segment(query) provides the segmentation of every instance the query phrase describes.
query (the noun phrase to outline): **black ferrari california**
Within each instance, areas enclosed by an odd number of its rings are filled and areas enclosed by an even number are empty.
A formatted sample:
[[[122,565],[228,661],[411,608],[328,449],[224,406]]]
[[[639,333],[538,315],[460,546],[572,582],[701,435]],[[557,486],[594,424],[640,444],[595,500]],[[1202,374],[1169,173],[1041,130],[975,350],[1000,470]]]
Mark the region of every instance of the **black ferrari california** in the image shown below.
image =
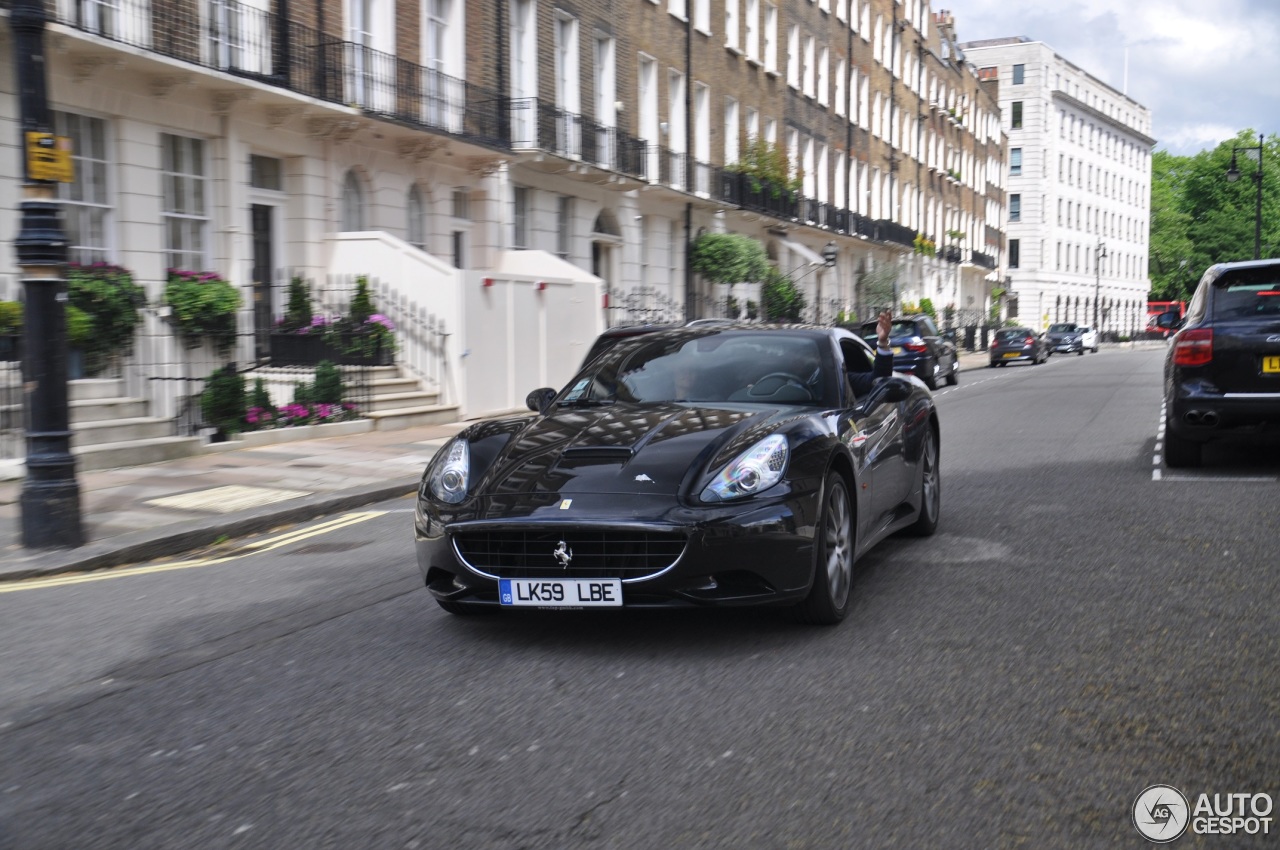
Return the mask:
[[[742,326],[692,326],[626,338],[588,362],[562,390],[538,389],[528,396],[534,415],[476,423],[456,436],[429,463],[420,482],[415,520],[416,553],[427,588],[443,609],[457,615],[513,608],[574,609],[611,607],[788,605],[802,622],[834,624],[847,614],[855,558],[894,531],[932,535],[940,512],[939,425],[933,397],[916,377],[897,374],[872,380],[874,352],[862,339],[841,328]]]

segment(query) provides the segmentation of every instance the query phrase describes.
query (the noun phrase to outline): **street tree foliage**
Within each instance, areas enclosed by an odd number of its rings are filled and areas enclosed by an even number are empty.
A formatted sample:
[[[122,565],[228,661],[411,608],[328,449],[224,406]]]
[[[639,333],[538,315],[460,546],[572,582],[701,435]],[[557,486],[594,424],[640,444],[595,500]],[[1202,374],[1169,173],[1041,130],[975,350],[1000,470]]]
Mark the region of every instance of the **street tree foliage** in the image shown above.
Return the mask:
[[[1151,224],[1149,266],[1153,300],[1187,300],[1205,269],[1215,263],[1253,259],[1257,193],[1254,175],[1258,167],[1257,151],[1237,150],[1236,163],[1241,176],[1234,184],[1226,178],[1234,149],[1258,147],[1259,135],[1248,129],[1213,148],[1188,157],[1175,156],[1163,150],[1152,154]],[[1280,138],[1273,134],[1262,143],[1262,210],[1261,253],[1263,258],[1280,256]]]
[[[791,278],[772,266],[768,266],[761,289],[760,311],[763,319],[770,322],[799,322],[807,300]]]
[[[865,273],[861,277],[862,303],[876,309],[888,308],[895,304],[896,286],[900,271],[899,267],[895,264],[889,263],[882,263],[877,268]]]
[[[763,280],[769,262],[763,247],[757,240],[741,234],[727,233],[705,233],[695,240],[691,249],[691,266],[692,270],[707,280],[715,283],[732,284]]]

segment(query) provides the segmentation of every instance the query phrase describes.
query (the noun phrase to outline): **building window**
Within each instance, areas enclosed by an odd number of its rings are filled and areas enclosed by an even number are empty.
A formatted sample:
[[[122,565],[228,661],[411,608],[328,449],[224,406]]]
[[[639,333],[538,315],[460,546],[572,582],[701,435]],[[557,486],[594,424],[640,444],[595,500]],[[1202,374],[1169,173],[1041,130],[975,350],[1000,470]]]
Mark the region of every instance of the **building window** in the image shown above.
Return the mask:
[[[1022,148],[1010,148],[1010,176],[1020,176],[1022,169]]]
[[[1009,222],[1019,222],[1021,214],[1021,194],[1011,194],[1009,197]]]
[[[1011,129],[1022,129],[1023,125],[1023,101],[1013,101],[1011,107]]]
[[[788,41],[788,52],[787,83],[794,88],[799,88],[801,71],[800,64],[801,57],[800,50],[799,26],[793,25],[789,28]]]
[[[340,230],[356,232],[365,230],[363,191],[359,179],[354,170],[349,170],[346,174],[344,181],[341,208],[341,215]]]
[[[1020,268],[1020,240],[1016,239],[1009,239],[1009,268]]]
[[[569,196],[561,196],[558,198],[557,221],[558,226],[557,239],[557,255],[563,259],[568,259],[570,255],[571,243],[573,228],[573,198]]]
[[[283,190],[282,175],[282,164],[280,159],[258,155],[250,155],[250,186],[255,189],[271,191],[279,191]]]
[[[529,248],[528,233],[529,211],[529,191],[526,187],[513,186],[512,247],[518,249],[525,249]]]
[[[207,180],[204,162],[204,141],[197,139],[167,134],[162,134],[163,219],[165,231],[166,262],[171,269],[202,270],[206,269],[205,250],[208,223],[207,202]]]
[[[68,113],[54,112],[55,133],[72,139],[73,183],[58,183],[58,193],[62,208],[67,239],[69,261],[82,264],[108,261],[110,254],[108,241],[112,210],[108,196],[107,175],[108,164],[104,120]]]
[[[745,51],[748,59],[759,60],[759,19],[760,13],[759,0],[746,0],[745,7]]]
[[[406,206],[407,218],[407,241],[421,250],[426,250],[426,211],[420,188],[415,184],[409,190]]]
[[[768,3],[765,8],[764,43],[763,57],[765,69],[771,72],[777,73],[778,9],[776,5]]]
[[[729,164],[736,163],[739,158],[739,106],[738,101],[732,98],[726,98],[725,104],[724,127],[724,138],[725,142],[724,155],[724,163]]]
[[[1025,64],[1016,64],[1012,66],[1012,85],[1022,85],[1025,81]]]
[[[725,18],[726,46],[735,50],[739,48],[739,33],[740,27],[738,19],[738,0],[725,0]]]

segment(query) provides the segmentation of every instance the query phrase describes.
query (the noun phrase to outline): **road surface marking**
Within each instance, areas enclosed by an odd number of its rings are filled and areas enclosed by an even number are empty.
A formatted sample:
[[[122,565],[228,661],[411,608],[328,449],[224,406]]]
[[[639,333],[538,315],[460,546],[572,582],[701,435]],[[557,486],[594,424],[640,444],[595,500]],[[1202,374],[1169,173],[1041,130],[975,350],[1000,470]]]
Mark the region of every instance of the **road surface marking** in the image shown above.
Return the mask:
[[[307,528],[248,544],[238,550],[219,556],[122,569],[105,569],[100,571],[10,583],[0,585],[0,594],[143,575],[223,564],[247,555],[273,550],[296,542],[351,526],[383,515],[382,510],[347,514]]]

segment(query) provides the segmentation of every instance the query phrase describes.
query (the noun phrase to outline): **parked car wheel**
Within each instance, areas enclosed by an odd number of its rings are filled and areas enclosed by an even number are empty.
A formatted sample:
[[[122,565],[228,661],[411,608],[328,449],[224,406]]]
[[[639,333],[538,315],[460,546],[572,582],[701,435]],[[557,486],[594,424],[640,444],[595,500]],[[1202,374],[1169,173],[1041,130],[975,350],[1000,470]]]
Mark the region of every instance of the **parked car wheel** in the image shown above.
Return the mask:
[[[1166,465],[1170,468],[1197,468],[1201,466],[1203,444],[1177,436],[1166,428],[1164,450],[1164,457]]]
[[[794,617],[801,622],[819,625],[833,625],[842,621],[847,612],[852,581],[854,542],[851,503],[844,477],[833,472],[828,474],[824,488],[825,494],[818,533],[816,539],[813,582],[808,597],[794,609]]]
[[[946,378],[947,385],[954,386],[958,384],[959,360],[954,358],[952,367]]]
[[[921,379],[930,390],[937,390],[937,365],[936,360],[931,368],[922,369]]]

